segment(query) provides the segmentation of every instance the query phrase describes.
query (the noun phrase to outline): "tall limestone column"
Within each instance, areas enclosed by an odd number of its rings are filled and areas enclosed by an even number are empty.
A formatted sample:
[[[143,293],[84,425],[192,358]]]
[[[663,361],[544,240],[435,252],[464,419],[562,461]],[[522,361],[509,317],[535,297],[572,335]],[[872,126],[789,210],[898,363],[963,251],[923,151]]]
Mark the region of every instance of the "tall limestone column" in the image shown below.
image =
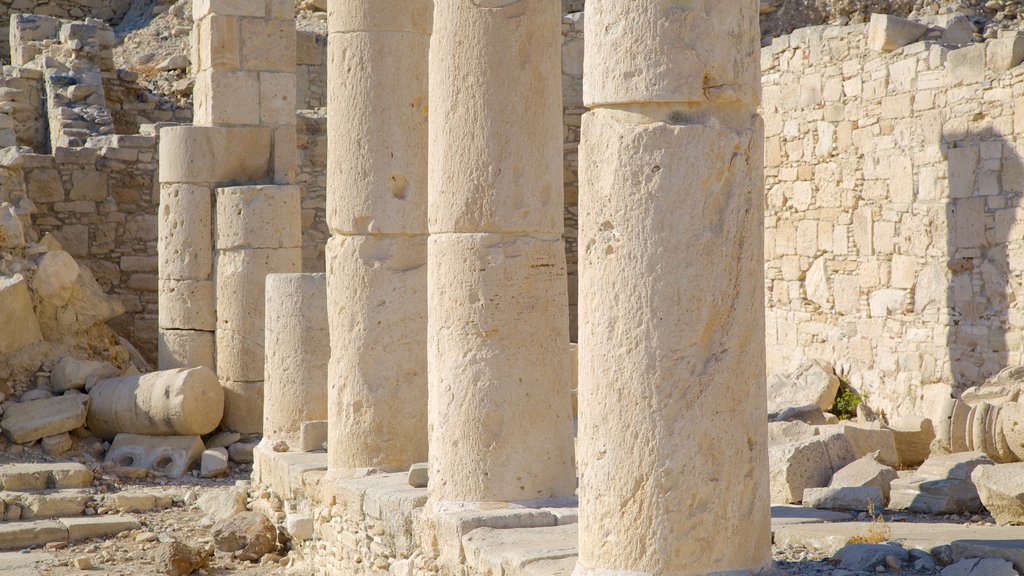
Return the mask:
[[[593,110],[584,116],[580,152],[580,281],[579,382],[580,544],[576,575],[696,575],[756,572],[770,564],[770,527],[767,465],[763,277],[763,194],[762,123],[756,112],[759,96],[758,6],[755,0],[695,4],[664,1],[588,0],[586,10],[585,102]]]
[[[528,501],[572,497],[575,490],[571,412],[567,284],[562,235],[563,221],[559,3],[548,0],[436,0],[430,59],[429,338],[430,501],[433,511],[441,512],[474,503]]]
[[[332,235],[326,247],[331,358],[328,370],[329,470],[333,477],[359,475],[368,470],[400,471],[427,459],[427,265],[427,71],[432,12],[431,0],[331,0],[329,4],[328,171],[327,219]]]

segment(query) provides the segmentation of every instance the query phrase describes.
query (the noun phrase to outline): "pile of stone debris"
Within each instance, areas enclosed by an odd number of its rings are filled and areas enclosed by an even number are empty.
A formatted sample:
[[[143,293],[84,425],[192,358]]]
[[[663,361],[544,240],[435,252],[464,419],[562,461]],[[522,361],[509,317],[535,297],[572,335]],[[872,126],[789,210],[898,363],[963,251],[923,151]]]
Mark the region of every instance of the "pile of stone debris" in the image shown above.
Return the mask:
[[[981,514],[987,509],[999,524],[1024,524],[1024,462],[1019,462],[1024,454],[1024,407],[1018,409],[1018,401],[1024,388],[1024,368],[1014,367],[1003,371],[979,387],[966,390],[959,399],[951,399],[938,423],[922,417],[903,418],[898,424],[888,424],[862,404],[855,420],[841,421],[830,412],[841,384],[832,367],[819,361],[806,361],[794,372],[769,378],[769,461],[772,502],[780,504],[802,503],[806,507],[872,513],[886,509],[932,515]]]

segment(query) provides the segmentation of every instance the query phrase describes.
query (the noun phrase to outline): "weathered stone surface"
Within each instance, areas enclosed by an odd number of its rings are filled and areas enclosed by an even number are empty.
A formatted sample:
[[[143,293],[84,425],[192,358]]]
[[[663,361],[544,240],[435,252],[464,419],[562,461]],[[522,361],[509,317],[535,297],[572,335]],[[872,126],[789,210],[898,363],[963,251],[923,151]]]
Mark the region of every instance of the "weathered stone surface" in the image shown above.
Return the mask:
[[[91,391],[92,405],[89,413],[88,426],[93,433],[102,438],[112,438],[119,433],[162,435],[202,435],[213,431],[221,421],[224,409],[224,394],[215,374],[205,367],[186,369],[178,369],[106,380],[97,383]]]
[[[127,516],[92,516],[76,518],[64,518],[58,521],[67,527],[69,541],[75,541],[93,538],[103,538],[113,536],[128,531],[140,528],[140,522],[134,518]]]
[[[299,447],[302,452],[312,452],[322,450],[328,439],[328,421],[323,420],[303,422],[300,431]]]
[[[24,231],[21,221],[16,212],[14,206],[6,202],[0,203],[0,249],[11,250],[23,248],[25,244]]]
[[[894,467],[900,465],[893,432],[879,423],[867,423],[841,422],[840,424],[820,427],[823,433],[833,430],[841,432],[847,437],[855,455],[859,458],[877,452],[877,459],[884,464]]]
[[[211,370],[215,370],[215,336],[213,332],[190,330],[172,330],[164,329],[159,331],[158,340],[158,364],[161,370],[167,370],[183,368],[205,367]]]
[[[834,473],[856,459],[846,437],[841,434],[832,433],[786,444],[770,446],[768,452],[769,474],[771,490],[771,501],[777,503],[799,503],[806,488],[827,487]]]
[[[429,476],[429,465],[425,463],[419,463],[411,466],[409,470],[408,482],[411,487],[418,488],[425,488],[428,486]]]
[[[920,416],[908,416],[889,426],[893,433],[897,453],[899,457],[899,463],[901,467],[908,468],[920,466],[929,456],[931,443],[935,438],[936,434],[931,420]]]
[[[989,466],[993,464],[986,455],[976,452],[964,452],[955,454],[931,456],[917,471],[905,477],[894,480],[891,484],[890,502],[889,507],[895,509],[934,514],[973,512],[979,511],[982,505],[977,489],[971,480],[973,471],[980,466]]]
[[[217,315],[215,301],[215,290],[213,281],[177,280],[160,279],[158,284],[159,296],[158,325],[164,330],[213,331],[216,327]]]
[[[205,478],[217,477],[222,475],[227,474],[229,458],[227,450],[223,448],[216,448],[203,451],[201,458],[201,476]]]
[[[300,218],[300,201],[301,191],[298,186],[265,186],[237,186],[217,189],[216,245],[218,250],[227,250],[257,248],[296,248],[302,246],[302,232]]]
[[[226,430],[247,434],[261,432],[263,424],[263,412],[265,403],[263,382],[239,382],[228,380],[221,380],[224,397],[224,409],[221,427]]]
[[[154,564],[165,574],[172,576],[188,576],[208,564],[210,553],[205,549],[196,547],[177,541],[161,543],[154,554]]]
[[[772,376],[768,380],[768,406],[769,418],[789,408],[817,405],[823,412],[831,409],[841,383],[832,367],[820,361],[809,360],[804,362],[792,373]]]
[[[868,29],[868,47],[874,50],[887,52],[895,50],[918,40],[928,29],[927,25],[891,15],[872,14]]]
[[[271,129],[263,127],[180,126],[163,128],[160,133],[160,182],[165,183],[223,184],[237,182],[250,182],[264,180],[270,175],[271,143]],[[244,150],[245,154],[223,154],[228,150]]]
[[[55,393],[61,393],[73,389],[91,389],[94,384],[101,380],[117,376],[121,373],[110,363],[103,361],[93,361],[80,359],[69,356],[65,356],[54,365],[50,379],[51,387]]]
[[[971,476],[972,481],[976,487],[982,503],[989,511],[999,524],[1019,524],[1024,523],[1024,485],[1020,482],[1024,475],[1024,463],[1010,463],[991,466],[979,466],[975,468]]]
[[[940,576],[1018,576],[1018,572],[1014,568],[1013,563],[1000,558],[966,558],[946,567],[940,572]]]
[[[212,190],[208,186],[172,183],[162,183],[160,191],[160,205],[158,221],[158,233],[159,277],[164,279],[205,281],[210,279],[213,267]]]
[[[146,469],[159,475],[175,478],[183,476],[199,458],[205,448],[199,436],[150,436],[120,433],[115,438],[104,460],[118,467]]]
[[[215,524],[212,530],[214,544],[219,551],[234,554],[239,560],[248,561],[254,561],[260,559],[263,555],[277,549],[277,531],[274,525],[262,514],[255,512],[243,512]]]
[[[235,443],[228,447],[229,456],[232,461],[238,463],[251,463],[254,459],[254,450],[259,443],[259,439],[255,438],[248,440]]]
[[[83,488],[90,487],[94,476],[91,471],[81,464],[73,463],[52,463],[50,464],[11,464],[0,466],[0,488],[9,491],[36,491],[51,488],[63,489],[68,488]]]
[[[89,397],[80,393],[63,396],[36,400],[28,402],[7,404],[0,423],[0,427],[8,438],[17,443],[26,443],[73,430],[84,425],[89,407]]]
[[[815,508],[837,510],[878,512],[884,508],[884,498],[880,489],[876,486],[842,487],[830,486],[821,488],[808,488],[803,491],[802,502],[804,506]]]
[[[860,458],[837,471],[833,476],[829,486],[838,488],[847,487],[858,487],[873,486],[879,489],[884,499],[874,501],[877,508],[881,509],[889,500],[891,482],[899,477],[896,470],[878,461],[878,451]]]
[[[844,569],[865,572],[873,571],[880,566],[886,568],[886,559],[891,556],[896,558],[901,562],[907,562],[911,557],[907,550],[899,546],[891,544],[848,544],[838,551],[833,558]]]
[[[243,488],[233,487],[226,490],[219,490],[207,491],[200,495],[196,503],[206,516],[217,522],[229,519],[242,512],[246,512],[246,492]]]
[[[0,277],[0,326],[17,326],[18,330],[6,330],[0,331],[0,357],[5,357],[27,346],[40,341],[43,337],[38,320],[34,312],[26,280],[19,274],[9,277]]]
[[[39,296],[58,305],[66,304],[72,296],[72,290],[80,274],[80,268],[70,254],[62,250],[48,252],[38,259],[37,263],[38,269],[32,281],[32,289]]]
[[[60,456],[72,448],[73,443],[69,434],[65,432],[60,434],[45,437],[41,439],[41,448],[48,456]]]

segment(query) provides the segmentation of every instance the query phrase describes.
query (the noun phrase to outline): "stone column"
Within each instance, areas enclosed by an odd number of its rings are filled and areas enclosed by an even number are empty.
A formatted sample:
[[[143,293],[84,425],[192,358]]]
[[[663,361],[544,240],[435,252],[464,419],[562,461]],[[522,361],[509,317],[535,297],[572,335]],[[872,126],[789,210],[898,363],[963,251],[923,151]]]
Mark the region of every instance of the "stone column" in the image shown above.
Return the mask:
[[[284,440],[294,449],[298,449],[302,422],[327,420],[327,368],[330,352],[326,295],[326,276],[322,274],[270,274],[266,281],[266,318],[265,322],[266,358],[264,393],[263,442],[272,447],[275,441]]]
[[[571,418],[568,308],[563,231],[562,153],[560,67],[560,4],[549,0],[485,1],[436,0],[430,59],[429,338],[430,502],[435,513],[481,502],[533,501],[573,496],[575,488]]]
[[[427,274],[427,74],[432,5],[430,0],[331,0],[329,8],[328,165],[327,221],[332,235],[326,248],[332,356],[329,368],[329,470],[334,476],[351,476],[368,470],[399,471],[427,459],[427,319],[426,296]]]
[[[218,306],[216,339],[217,347],[217,372],[225,389],[224,428],[241,433],[256,433],[262,431],[264,398],[263,389],[265,358],[264,332],[266,279],[269,274],[284,273],[297,273],[301,271],[301,251],[300,190],[298,186],[265,185],[217,188],[216,271],[216,295]]]
[[[763,204],[762,125],[757,113],[759,93],[758,6],[754,0],[721,3],[693,10],[676,2],[636,2],[628,0],[588,0],[586,8],[585,102],[593,110],[584,116],[580,152],[580,281],[579,380],[580,545],[576,575],[753,573],[770,565],[770,528],[767,466],[763,278]]]

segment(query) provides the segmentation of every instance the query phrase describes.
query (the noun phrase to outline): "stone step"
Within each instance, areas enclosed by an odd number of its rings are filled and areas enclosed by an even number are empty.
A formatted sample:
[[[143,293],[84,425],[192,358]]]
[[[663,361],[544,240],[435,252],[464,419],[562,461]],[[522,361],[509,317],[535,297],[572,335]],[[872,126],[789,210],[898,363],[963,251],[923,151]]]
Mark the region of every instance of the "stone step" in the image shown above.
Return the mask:
[[[93,475],[90,469],[81,464],[75,463],[34,463],[32,464],[14,464],[0,465],[0,490],[20,492],[37,491],[52,489],[88,488],[92,486]]]
[[[79,489],[51,490],[43,492],[0,492],[0,517],[7,518],[7,512],[16,505],[19,519],[23,520],[66,517],[82,516],[87,503],[95,496],[91,490]]]
[[[141,525],[137,520],[129,516],[97,516],[95,517],[65,518],[56,520],[36,520],[0,523],[0,550],[17,550],[39,546],[52,542],[73,542],[81,540],[114,536],[128,530],[138,529]]]

